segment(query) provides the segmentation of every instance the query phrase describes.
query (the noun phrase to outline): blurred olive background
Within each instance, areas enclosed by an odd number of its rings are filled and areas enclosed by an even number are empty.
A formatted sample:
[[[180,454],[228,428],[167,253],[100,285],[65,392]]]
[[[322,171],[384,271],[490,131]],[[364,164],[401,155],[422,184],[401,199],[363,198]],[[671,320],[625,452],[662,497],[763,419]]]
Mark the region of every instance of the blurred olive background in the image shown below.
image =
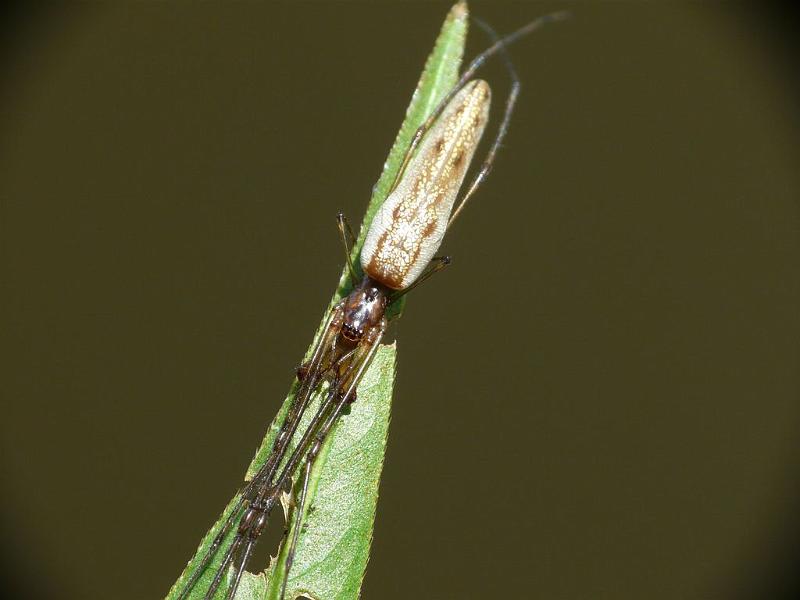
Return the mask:
[[[790,593],[799,550],[798,203],[800,196],[797,75],[782,15],[749,5],[594,3],[571,5],[575,18],[522,41],[511,50],[524,85],[521,101],[494,173],[444,243],[455,264],[415,293],[392,333],[399,343],[399,373],[372,555],[363,591],[364,598],[766,598]],[[334,217],[341,209],[357,224],[449,3],[179,4],[61,6],[17,12],[4,30],[0,116],[0,180],[3,291],[2,542],[8,584],[17,598],[157,598],[163,596],[231,495],[279,404],[335,286],[342,261]],[[504,32],[565,3],[475,3],[471,11]],[[495,89],[495,117],[509,82],[501,65],[483,71]],[[468,45],[471,56],[488,44],[476,27]]]

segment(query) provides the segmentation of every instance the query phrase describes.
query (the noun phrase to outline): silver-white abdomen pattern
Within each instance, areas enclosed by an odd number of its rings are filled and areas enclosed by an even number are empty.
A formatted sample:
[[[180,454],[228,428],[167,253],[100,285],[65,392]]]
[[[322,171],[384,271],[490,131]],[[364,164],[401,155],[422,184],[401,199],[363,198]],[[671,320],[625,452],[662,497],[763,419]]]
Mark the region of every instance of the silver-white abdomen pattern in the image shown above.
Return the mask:
[[[456,94],[424,136],[395,189],[390,194],[374,217],[361,252],[361,264],[365,274],[392,289],[404,289],[416,280],[434,256],[441,244],[455,200],[488,119],[491,92],[488,84],[481,80],[473,80]]]

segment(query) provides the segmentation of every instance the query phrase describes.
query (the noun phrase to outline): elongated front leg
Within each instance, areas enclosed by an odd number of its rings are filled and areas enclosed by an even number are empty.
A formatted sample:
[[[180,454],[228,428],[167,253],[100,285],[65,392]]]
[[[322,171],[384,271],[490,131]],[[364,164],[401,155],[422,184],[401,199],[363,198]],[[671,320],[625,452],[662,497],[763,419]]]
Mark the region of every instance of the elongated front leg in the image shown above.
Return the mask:
[[[210,598],[221,583],[225,571],[230,564],[235,563],[237,574],[244,569],[252,547],[250,539],[254,539],[247,522],[254,500],[263,494],[263,489],[268,486],[286,452],[289,441],[294,434],[311,397],[321,378],[323,366],[330,358],[335,340],[341,328],[343,316],[343,306],[340,302],[331,312],[324,330],[315,346],[309,361],[309,376],[301,382],[274,443],[270,456],[251,481],[242,488],[239,497],[218,533],[182,588],[178,598],[184,600],[188,597],[220,548],[225,537],[237,521],[239,529],[230,546],[226,549],[222,564],[218,567],[211,585],[205,596]],[[242,561],[235,562],[235,556],[244,539],[248,540]],[[238,576],[228,593],[233,595],[238,584]]]
[[[345,405],[352,403],[355,399],[356,389],[376,352],[386,328],[385,317],[378,327],[370,331],[351,357],[347,365],[342,365],[344,372],[342,376],[330,390],[326,404],[331,401],[337,402],[332,411],[318,429],[314,435],[305,457],[301,492],[296,507],[294,528],[286,558],[280,598],[284,599],[291,569],[293,564],[303,520],[311,473],[317,458],[329,434],[337,422]]]
[[[344,314],[343,303],[339,303],[334,308],[309,360],[304,368],[303,377],[298,373],[300,384],[279,432],[275,439],[271,453],[266,462],[259,470],[250,483],[254,488],[260,488],[264,483],[272,480],[279,464],[284,456],[289,443],[294,434],[316,388],[323,378],[325,362],[329,361],[335,347],[335,341],[341,329]]]

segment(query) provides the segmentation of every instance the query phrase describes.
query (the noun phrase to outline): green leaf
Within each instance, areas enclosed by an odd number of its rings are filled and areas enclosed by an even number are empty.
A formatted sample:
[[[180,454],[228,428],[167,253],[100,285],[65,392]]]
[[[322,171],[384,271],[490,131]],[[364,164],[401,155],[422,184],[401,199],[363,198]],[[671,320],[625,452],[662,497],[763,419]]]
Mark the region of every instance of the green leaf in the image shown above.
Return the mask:
[[[351,413],[343,418],[335,436],[329,437],[312,469],[305,512],[295,560],[289,575],[286,598],[294,598],[301,594],[323,600],[357,598],[368,558],[380,476],[388,431],[391,395],[395,369],[395,345],[387,345],[380,348],[359,386],[357,401],[353,404]],[[285,542],[269,574],[267,600],[280,600],[281,585],[285,574],[285,561],[289,543]],[[298,521],[293,518],[287,540],[291,538]]]
[[[389,421],[396,353],[394,344],[380,347],[359,386],[357,400],[332,431],[312,469],[308,495],[294,564],[289,574],[287,599],[303,595],[322,600],[358,598],[368,558]],[[403,122],[369,202],[352,255],[354,265],[360,270],[358,257],[371,221],[388,194],[415,132],[457,80],[467,31],[468,13],[465,2],[458,2],[449,12],[419,81]],[[278,599],[285,572],[285,560],[288,543],[283,543],[278,556],[266,570],[256,575],[245,572],[236,595],[237,600]],[[203,539],[195,555],[168,594],[167,599],[177,598],[185,582],[198,567],[213,540],[235,507],[238,493]],[[265,462],[297,389],[295,382],[248,469],[245,479],[249,480]],[[188,597],[202,599],[236,532],[233,526]],[[338,287],[325,314],[349,292],[351,286],[346,268],[340,278]],[[307,424],[320,398],[319,392],[307,410],[299,431]],[[230,571],[214,598],[223,598],[231,576]],[[393,316],[402,311],[402,302],[397,302]],[[290,533],[296,525],[298,515],[293,514]],[[321,334],[326,318],[322,319],[316,338]]]

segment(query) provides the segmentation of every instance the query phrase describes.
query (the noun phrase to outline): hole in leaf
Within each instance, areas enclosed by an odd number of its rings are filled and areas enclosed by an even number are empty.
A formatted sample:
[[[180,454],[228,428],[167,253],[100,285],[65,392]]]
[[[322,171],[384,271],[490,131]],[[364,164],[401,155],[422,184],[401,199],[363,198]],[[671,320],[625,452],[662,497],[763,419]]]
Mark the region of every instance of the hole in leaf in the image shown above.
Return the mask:
[[[280,544],[284,536],[285,522],[283,511],[280,506],[276,506],[270,515],[270,519],[268,525],[260,537],[256,546],[251,560],[248,566],[248,571],[255,573],[259,573],[266,570],[269,566],[270,562],[270,556],[276,556],[278,552]]]

